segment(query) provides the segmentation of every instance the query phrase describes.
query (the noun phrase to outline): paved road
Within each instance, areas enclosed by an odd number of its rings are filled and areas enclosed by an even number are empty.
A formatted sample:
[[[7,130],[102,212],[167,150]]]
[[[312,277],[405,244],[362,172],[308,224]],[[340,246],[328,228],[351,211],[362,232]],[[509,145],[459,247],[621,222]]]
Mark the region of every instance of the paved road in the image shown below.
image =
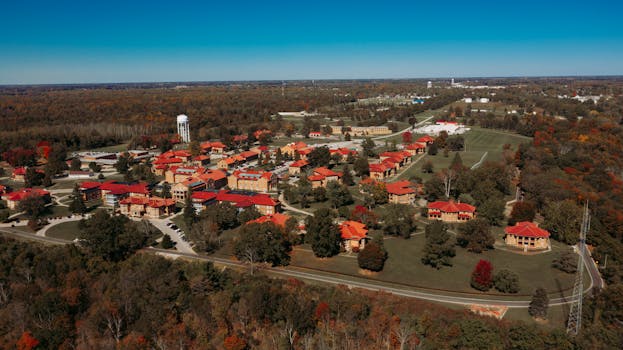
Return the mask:
[[[383,291],[401,296],[410,297],[431,301],[438,302],[462,305],[470,305],[474,304],[489,305],[506,306],[510,308],[527,308],[531,300],[513,299],[508,300],[498,299],[489,299],[477,297],[442,295],[437,291],[431,292],[414,290],[404,287],[390,287],[379,284],[372,281],[368,282],[350,280],[341,278],[337,274],[336,277],[325,274],[319,274],[301,271],[290,268],[278,267],[265,267],[264,271],[277,275],[297,278],[336,285],[344,285],[349,287],[365,289],[375,291]],[[210,261],[219,264],[232,267],[247,267],[247,265],[241,262],[227,259],[209,256],[201,256],[194,253],[187,253],[176,251],[151,248],[147,248],[142,251],[146,252],[153,253],[174,258],[186,258],[205,261]],[[22,238],[53,244],[71,244],[72,242],[64,240],[47,237],[40,237],[17,230],[6,228],[0,228],[0,232]],[[550,299],[550,306],[568,304],[574,302],[573,296],[564,298],[554,298]],[[598,285],[598,283],[592,284],[585,290],[589,292],[593,285]]]
[[[180,215],[181,212],[173,216],[166,219],[150,219],[149,222],[157,228],[164,234],[168,234],[171,238],[172,241],[176,242],[175,248],[180,252],[187,254],[195,255],[197,254],[192,248],[188,242],[182,239],[178,233],[167,225],[174,216]]]
[[[597,266],[584,242],[580,242],[577,249],[579,254],[582,254],[583,258],[584,265],[585,265],[591,279],[591,287],[598,289],[602,289],[606,286],[599,272],[598,266]]]
[[[59,224],[67,222],[75,221],[79,221],[87,218],[91,215],[87,213],[84,217],[79,215],[73,215],[69,218],[67,217],[63,217],[60,219],[48,219],[49,224],[45,226],[36,232],[36,235],[39,236],[45,237],[46,236],[46,232],[52,227]]]
[[[470,169],[473,170],[481,166],[485,159],[488,155],[488,151],[486,151],[482,156],[479,161],[471,166]]]
[[[309,212],[293,207],[286,202],[284,197],[283,193],[281,193],[278,198],[281,203],[283,208],[286,210],[292,211],[298,213],[309,216],[313,216],[313,213]]]

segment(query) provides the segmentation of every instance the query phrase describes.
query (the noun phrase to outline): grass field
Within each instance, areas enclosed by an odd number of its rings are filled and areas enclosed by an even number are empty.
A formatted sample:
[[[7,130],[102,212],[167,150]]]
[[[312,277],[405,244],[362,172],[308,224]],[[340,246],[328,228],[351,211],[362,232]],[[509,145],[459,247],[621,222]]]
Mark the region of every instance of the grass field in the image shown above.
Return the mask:
[[[79,221],[71,221],[67,222],[64,222],[53,226],[48,229],[45,236],[62,239],[68,240],[72,240],[78,237],[79,231],[78,224],[79,226]]]
[[[518,274],[521,286],[520,295],[531,295],[535,286],[542,286],[555,296],[562,290],[573,287],[574,274],[566,274],[551,268],[551,261],[559,255],[556,251],[530,256],[526,256],[499,250],[488,251],[481,254],[471,253],[457,246],[457,255],[452,259],[453,267],[444,267],[439,270],[421,264],[422,250],[426,240],[422,234],[415,236],[408,240],[400,238],[389,238],[384,241],[389,257],[382,272],[373,276],[367,277],[375,280],[409,285],[415,287],[440,289],[459,292],[479,293],[469,285],[469,278],[474,267],[480,259],[487,259],[493,264],[494,272],[503,269],[509,269]],[[308,247],[302,246],[294,251],[291,265],[356,276],[360,276],[356,256],[343,254],[329,259],[317,259]],[[493,290],[487,293],[495,295],[504,295]]]
[[[128,148],[128,143],[123,143],[121,144],[98,148],[91,149],[90,151],[99,152],[119,152],[126,151]]]
[[[466,146],[466,151],[459,152],[464,165],[470,167],[480,161],[480,160],[486,152],[487,154],[483,161],[497,161],[502,160],[503,148],[504,144],[510,144],[513,149],[517,149],[518,145],[522,143],[529,142],[531,138],[520,135],[489,129],[485,129],[478,127],[471,127],[470,131],[463,135]],[[433,163],[435,172],[448,167],[452,161],[456,152],[449,152],[448,157],[444,157],[442,149],[438,154],[434,156],[426,155],[421,161],[399,176],[398,179],[407,179],[413,176],[419,176],[425,180],[431,177],[433,174],[426,174],[421,171],[422,164],[429,160]],[[413,138],[416,139],[421,135],[417,135]]]

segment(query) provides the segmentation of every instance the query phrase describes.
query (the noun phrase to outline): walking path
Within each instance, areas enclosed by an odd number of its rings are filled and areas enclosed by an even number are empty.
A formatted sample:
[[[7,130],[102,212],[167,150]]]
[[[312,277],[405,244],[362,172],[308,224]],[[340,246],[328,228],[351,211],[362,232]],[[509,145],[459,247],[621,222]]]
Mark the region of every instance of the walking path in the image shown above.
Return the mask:
[[[287,210],[305,215],[309,216],[313,216],[313,213],[299,209],[293,207],[287,203],[284,197],[283,193],[281,193],[278,198],[281,203],[283,208],[286,210]]]

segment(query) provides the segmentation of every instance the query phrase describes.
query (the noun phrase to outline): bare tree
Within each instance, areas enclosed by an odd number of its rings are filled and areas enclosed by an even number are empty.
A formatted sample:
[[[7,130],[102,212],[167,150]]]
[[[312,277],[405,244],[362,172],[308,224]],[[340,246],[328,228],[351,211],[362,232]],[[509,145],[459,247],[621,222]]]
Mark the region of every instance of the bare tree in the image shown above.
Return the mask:
[[[446,198],[450,198],[450,192],[452,188],[453,183],[456,179],[457,175],[455,170],[451,169],[443,169],[441,175],[444,185],[444,189]]]

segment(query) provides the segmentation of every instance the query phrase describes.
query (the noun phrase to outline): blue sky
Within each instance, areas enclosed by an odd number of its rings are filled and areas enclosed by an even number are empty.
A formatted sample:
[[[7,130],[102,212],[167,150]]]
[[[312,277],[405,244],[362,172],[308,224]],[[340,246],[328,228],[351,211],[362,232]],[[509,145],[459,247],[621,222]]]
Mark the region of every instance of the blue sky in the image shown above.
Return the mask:
[[[589,2],[573,1],[426,1],[307,1],[125,1],[107,0],[71,1],[39,1],[22,0],[3,2],[0,12],[0,84],[242,80],[362,78],[397,78],[489,76],[592,75],[623,75],[623,27],[619,24],[623,8],[622,2],[597,0]]]

